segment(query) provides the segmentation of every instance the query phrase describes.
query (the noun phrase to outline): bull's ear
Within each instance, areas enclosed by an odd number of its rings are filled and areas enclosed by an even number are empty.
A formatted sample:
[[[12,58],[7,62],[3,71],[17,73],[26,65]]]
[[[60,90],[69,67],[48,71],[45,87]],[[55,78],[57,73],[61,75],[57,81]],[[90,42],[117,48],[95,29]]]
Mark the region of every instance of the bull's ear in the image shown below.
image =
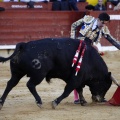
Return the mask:
[[[111,72],[108,72],[107,77],[106,75],[106,80],[109,81],[111,77]]]
[[[108,75],[111,76],[111,72],[108,72]]]

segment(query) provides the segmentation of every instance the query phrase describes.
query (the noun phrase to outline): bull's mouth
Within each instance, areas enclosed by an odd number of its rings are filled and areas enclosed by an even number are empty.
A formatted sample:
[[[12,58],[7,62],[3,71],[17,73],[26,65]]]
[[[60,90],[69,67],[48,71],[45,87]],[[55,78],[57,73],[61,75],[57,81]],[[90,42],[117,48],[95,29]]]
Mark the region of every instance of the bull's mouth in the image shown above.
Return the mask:
[[[105,103],[104,97],[103,97],[99,95],[95,95],[97,96],[92,96],[92,101],[95,102],[103,102],[104,101]]]

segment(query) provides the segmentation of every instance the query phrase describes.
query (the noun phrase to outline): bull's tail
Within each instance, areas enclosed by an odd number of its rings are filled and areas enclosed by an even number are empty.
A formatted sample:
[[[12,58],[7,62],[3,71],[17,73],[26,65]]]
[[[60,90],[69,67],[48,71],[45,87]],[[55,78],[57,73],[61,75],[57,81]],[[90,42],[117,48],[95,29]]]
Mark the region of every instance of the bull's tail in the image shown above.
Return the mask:
[[[18,43],[16,46],[15,50],[12,55],[6,58],[1,56],[0,57],[0,62],[5,62],[11,59],[17,54],[21,52],[25,47],[25,44],[27,43]]]

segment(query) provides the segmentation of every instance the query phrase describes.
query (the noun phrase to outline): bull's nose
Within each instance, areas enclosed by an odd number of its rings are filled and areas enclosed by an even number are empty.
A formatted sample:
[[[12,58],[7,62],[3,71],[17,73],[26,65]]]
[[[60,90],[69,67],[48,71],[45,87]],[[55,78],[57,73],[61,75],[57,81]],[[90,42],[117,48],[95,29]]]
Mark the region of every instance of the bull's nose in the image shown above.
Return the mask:
[[[94,96],[92,96],[92,101],[95,102],[101,102],[102,100],[102,98],[98,95]]]
[[[102,98],[98,95],[97,94],[96,98],[98,102],[101,102]]]

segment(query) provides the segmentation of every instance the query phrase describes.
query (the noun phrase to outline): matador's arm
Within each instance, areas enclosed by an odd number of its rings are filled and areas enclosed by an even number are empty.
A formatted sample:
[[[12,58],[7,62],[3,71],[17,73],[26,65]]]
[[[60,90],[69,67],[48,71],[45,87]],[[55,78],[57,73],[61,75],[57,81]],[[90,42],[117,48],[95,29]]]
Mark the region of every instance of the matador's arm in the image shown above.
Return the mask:
[[[102,32],[105,38],[113,45],[120,50],[120,41],[117,40],[111,35],[109,30],[107,26],[104,26],[102,30]]]
[[[83,23],[83,19],[84,18],[80,19],[72,24],[71,26],[71,30],[70,37],[74,39],[75,39],[76,35],[76,28],[82,24]]]

